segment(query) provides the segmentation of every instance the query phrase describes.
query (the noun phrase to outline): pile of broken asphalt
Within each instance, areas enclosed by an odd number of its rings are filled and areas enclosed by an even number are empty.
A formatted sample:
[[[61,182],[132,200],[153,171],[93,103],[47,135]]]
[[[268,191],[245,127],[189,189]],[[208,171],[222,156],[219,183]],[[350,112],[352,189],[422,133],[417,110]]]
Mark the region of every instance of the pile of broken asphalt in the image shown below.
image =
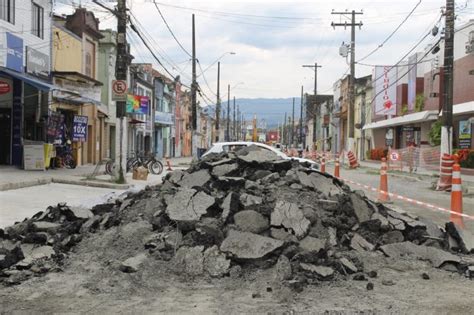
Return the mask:
[[[86,244],[98,251],[107,246],[102,255],[116,255],[104,261],[104,268],[111,268],[123,273],[133,273],[156,262],[166,262],[174,272],[195,277],[238,277],[249,270],[272,269],[276,280],[293,288],[301,289],[305,285],[328,281],[350,279],[363,280],[377,275],[377,271],[365,269],[358,256],[373,253],[387,256],[393,259],[417,259],[428,261],[434,268],[443,268],[473,277],[474,268],[470,254],[474,253],[474,237],[449,222],[443,229],[433,223],[405,213],[401,213],[369,200],[360,192],[351,191],[349,187],[330,175],[321,173],[297,162],[278,159],[272,154],[250,147],[237,152],[208,156],[185,171],[175,171],[167,175],[162,185],[151,187],[120,199],[85,210],[71,208],[64,204],[50,207],[28,219],[0,231],[0,282],[4,285],[14,285],[49,272],[61,272],[66,268],[78,244]],[[106,239],[108,233],[115,233],[112,241]],[[110,264],[112,258],[121,260]]]

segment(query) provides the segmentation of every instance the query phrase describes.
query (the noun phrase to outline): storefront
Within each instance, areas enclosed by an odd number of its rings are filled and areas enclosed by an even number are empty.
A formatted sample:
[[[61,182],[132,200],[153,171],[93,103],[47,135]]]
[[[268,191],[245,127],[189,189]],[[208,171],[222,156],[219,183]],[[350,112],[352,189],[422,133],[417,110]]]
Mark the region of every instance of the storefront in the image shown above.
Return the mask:
[[[459,149],[473,149],[474,147],[473,127],[474,121],[474,101],[458,104],[453,106],[453,143],[453,147]]]

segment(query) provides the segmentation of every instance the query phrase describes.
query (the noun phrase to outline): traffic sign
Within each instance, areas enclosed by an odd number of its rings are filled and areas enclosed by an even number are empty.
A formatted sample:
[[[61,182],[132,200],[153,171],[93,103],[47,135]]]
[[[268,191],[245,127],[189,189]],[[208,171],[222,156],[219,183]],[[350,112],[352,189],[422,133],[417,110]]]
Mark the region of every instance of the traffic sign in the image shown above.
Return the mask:
[[[112,101],[126,101],[127,99],[127,85],[126,81],[122,80],[113,80],[112,83]]]
[[[393,161],[398,161],[399,159],[399,154],[396,152],[391,152],[390,155],[390,159]]]

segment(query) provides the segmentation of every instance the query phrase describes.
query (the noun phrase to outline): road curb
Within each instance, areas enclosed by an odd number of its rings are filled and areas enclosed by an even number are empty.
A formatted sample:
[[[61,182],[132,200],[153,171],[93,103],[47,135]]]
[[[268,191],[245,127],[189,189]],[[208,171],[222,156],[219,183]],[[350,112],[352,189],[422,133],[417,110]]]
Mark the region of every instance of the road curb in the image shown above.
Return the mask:
[[[91,187],[101,188],[118,189],[125,190],[131,187],[133,185],[127,184],[117,184],[113,183],[101,182],[86,180],[78,180],[59,178],[53,178],[51,182],[58,183]]]
[[[0,187],[0,191],[4,191],[13,190],[17,189],[30,187],[48,184],[52,182],[52,178],[42,178],[44,179],[39,179],[27,181],[11,183],[1,184]]]

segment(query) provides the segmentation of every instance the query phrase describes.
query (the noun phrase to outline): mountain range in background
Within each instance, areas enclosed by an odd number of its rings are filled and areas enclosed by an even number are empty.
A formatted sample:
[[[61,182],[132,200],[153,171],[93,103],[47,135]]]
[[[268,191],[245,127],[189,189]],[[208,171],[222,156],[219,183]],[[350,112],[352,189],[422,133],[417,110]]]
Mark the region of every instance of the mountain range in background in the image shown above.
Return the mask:
[[[268,128],[275,128],[284,121],[285,111],[287,114],[287,120],[292,114],[292,110],[293,98],[257,98],[253,99],[249,98],[236,98],[236,112],[237,110],[237,105],[239,105],[241,113],[243,113],[245,120],[252,120],[255,114],[261,127],[264,119]],[[295,99],[295,122],[298,122],[300,117],[300,112],[301,100],[299,97]],[[222,100],[221,107],[222,105],[222,118],[227,118],[227,100]],[[233,101],[231,98],[230,105],[230,118],[233,119]],[[215,105],[207,106],[207,111],[213,111],[214,113]],[[204,107],[205,111],[206,107]]]

